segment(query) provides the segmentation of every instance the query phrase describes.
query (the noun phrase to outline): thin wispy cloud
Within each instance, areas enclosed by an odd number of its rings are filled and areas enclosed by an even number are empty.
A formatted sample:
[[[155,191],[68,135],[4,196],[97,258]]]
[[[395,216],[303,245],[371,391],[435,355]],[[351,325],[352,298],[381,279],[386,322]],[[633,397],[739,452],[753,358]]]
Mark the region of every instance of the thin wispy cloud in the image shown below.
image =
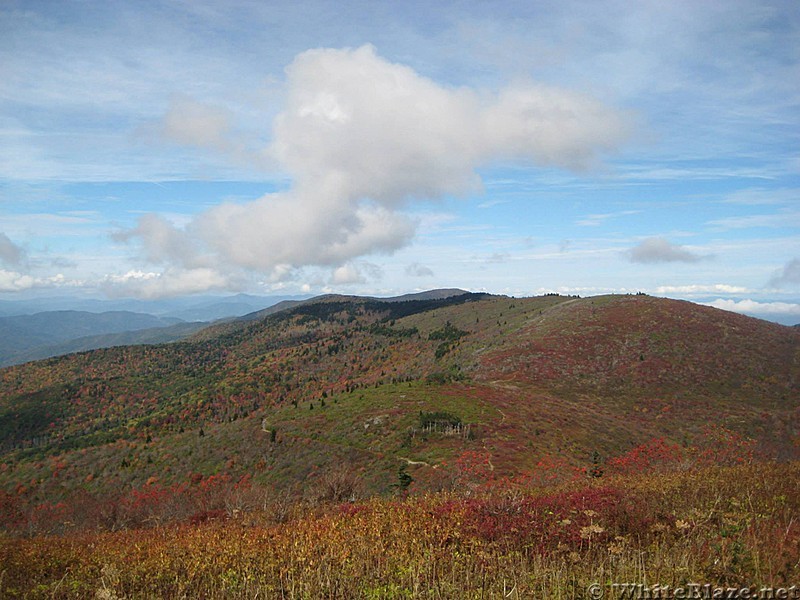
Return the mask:
[[[721,231],[740,229],[763,228],[780,228],[789,227],[800,228],[800,211],[788,210],[784,210],[769,214],[756,214],[740,216],[733,216],[710,221],[709,225]]]
[[[432,269],[422,264],[416,262],[406,266],[405,270],[406,274],[415,277],[433,277],[434,273]]]
[[[258,149],[260,140],[251,133],[236,129],[234,115],[228,110],[222,107],[205,104],[181,95],[172,98],[169,109],[160,122],[150,127],[151,133],[171,143],[208,150],[227,158],[233,163],[262,170],[276,166],[264,148]]]
[[[234,150],[232,127],[232,116],[224,109],[203,104],[186,97],[173,98],[168,111],[163,117],[159,133],[166,139],[179,144],[190,145],[212,149],[222,153],[228,153]]]
[[[581,226],[596,227],[601,225],[612,219],[620,217],[634,215],[643,212],[639,210],[627,210],[625,211],[619,211],[614,213],[592,214],[588,215],[577,221],[577,225]]]
[[[512,257],[507,253],[496,252],[484,258],[484,262],[491,264],[498,264],[506,262]]]
[[[749,206],[778,205],[788,205],[800,203],[800,189],[796,188],[781,188],[777,189],[761,188],[750,188],[748,189],[738,190],[724,197],[723,202],[731,204]]]
[[[478,204],[478,208],[484,209],[488,209],[496,206],[506,204],[510,202],[509,200],[492,200],[490,201],[480,202],[482,203]]]

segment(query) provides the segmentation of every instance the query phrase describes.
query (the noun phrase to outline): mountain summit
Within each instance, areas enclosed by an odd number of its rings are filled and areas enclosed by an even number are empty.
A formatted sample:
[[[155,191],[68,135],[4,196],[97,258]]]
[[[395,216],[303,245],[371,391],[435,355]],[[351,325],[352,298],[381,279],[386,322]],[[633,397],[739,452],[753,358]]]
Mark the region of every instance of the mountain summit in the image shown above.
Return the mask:
[[[754,440],[761,452],[787,458],[797,453],[796,416],[800,406],[800,330],[690,303],[638,295],[583,298],[553,295],[523,299],[446,290],[389,299],[330,296],[285,305],[206,328],[182,342],[96,350],[0,369],[0,445],[5,463],[15,467],[0,472],[0,485],[9,490],[35,479],[38,497],[58,498],[82,488],[96,493],[139,486],[154,478],[164,484],[183,481],[192,473],[246,475],[277,488],[308,485],[333,468],[357,472],[366,489],[379,493],[391,489],[399,465],[405,464],[419,486],[436,490],[447,465],[464,452],[484,452],[497,473],[515,473],[554,457],[573,465],[585,464],[591,454],[614,457],[649,439],[662,438],[684,445],[702,443],[711,426]]]

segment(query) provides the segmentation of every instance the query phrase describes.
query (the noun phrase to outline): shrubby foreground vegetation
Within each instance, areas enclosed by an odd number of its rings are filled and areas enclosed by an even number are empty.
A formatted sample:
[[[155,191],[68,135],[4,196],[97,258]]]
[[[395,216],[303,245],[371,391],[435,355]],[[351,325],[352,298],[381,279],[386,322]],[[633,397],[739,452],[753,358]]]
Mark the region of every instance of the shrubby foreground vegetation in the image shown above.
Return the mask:
[[[0,539],[3,597],[80,598],[257,598],[586,598],[589,584],[621,582],[676,585],[699,582],[738,587],[789,586],[800,578],[800,497],[797,486],[800,465],[772,463],[678,470],[646,470],[633,474],[583,478],[551,487],[532,487],[529,481],[491,480],[454,492],[348,502],[287,503],[261,496],[262,507],[207,512],[181,522],[110,532]]]

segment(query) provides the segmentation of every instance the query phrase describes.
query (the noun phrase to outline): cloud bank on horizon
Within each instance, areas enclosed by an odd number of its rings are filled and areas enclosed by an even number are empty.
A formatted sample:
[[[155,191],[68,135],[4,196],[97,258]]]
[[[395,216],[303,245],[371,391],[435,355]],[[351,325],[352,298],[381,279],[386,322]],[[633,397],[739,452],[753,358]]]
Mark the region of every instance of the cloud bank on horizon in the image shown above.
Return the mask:
[[[641,291],[705,301],[730,310],[793,319],[800,302],[800,122],[800,6],[790,1],[703,3],[565,2],[554,7],[506,0],[489,8],[442,2],[423,11],[361,2],[269,3],[164,0],[141,6],[48,1],[34,5],[13,0],[0,7],[0,216],[0,291],[11,296],[49,290],[152,298],[213,291],[398,294],[423,287],[459,287],[519,295],[552,291],[582,294]]]

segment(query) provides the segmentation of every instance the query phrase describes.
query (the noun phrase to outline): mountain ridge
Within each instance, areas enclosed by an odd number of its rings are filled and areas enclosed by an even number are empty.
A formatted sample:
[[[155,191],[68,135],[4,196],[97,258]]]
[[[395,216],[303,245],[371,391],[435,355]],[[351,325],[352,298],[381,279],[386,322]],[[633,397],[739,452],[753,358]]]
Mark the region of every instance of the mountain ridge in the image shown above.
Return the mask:
[[[446,299],[455,296],[471,293],[457,288],[438,288],[433,290],[405,294],[398,296],[386,297],[339,294],[324,294],[301,300],[285,300],[264,309],[243,315],[233,320],[253,321],[284,310],[289,310],[300,305],[313,304],[322,302],[341,301],[363,301],[370,300],[380,302],[397,302]]]
[[[93,335],[101,335],[176,325],[182,321],[178,319],[158,317],[148,314],[125,311],[108,311],[101,313],[72,310],[60,310],[33,313],[29,315],[19,315],[0,317],[0,338],[2,342],[0,349],[0,366],[24,359],[27,353],[39,348],[56,345],[72,340]]]
[[[184,299],[172,301],[108,300],[57,298],[34,299],[26,303],[0,301],[0,309],[10,314],[0,315],[0,367],[81,351],[119,345],[151,343],[165,343],[179,340],[214,322],[234,319],[243,314],[252,313],[254,307],[294,301],[295,297],[287,296],[262,297],[239,294],[229,297],[200,297],[193,301]],[[39,310],[59,304],[69,307],[52,310]],[[127,308],[147,309],[149,312]]]
[[[646,296],[563,297],[554,295],[522,298],[466,293],[445,298],[389,302],[365,298],[328,297],[292,306],[255,320],[221,323],[172,344],[117,347],[75,354],[0,370],[0,439],[3,461],[14,466],[0,473],[0,484],[5,490],[36,479],[39,497],[56,498],[79,487],[97,491],[134,488],[153,478],[166,483],[184,481],[191,473],[245,475],[276,488],[311,485],[327,472],[344,468],[360,475],[368,491],[385,494],[403,463],[423,489],[437,489],[447,468],[463,451],[487,455],[498,473],[523,472],[541,460],[562,460],[571,465],[583,465],[594,451],[610,458],[652,438],[666,437],[676,443],[700,444],[709,424],[754,440],[761,452],[787,459],[798,452],[797,417],[800,406],[800,330],[693,304]],[[426,415],[441,415],[450,428],[424,433]]]

